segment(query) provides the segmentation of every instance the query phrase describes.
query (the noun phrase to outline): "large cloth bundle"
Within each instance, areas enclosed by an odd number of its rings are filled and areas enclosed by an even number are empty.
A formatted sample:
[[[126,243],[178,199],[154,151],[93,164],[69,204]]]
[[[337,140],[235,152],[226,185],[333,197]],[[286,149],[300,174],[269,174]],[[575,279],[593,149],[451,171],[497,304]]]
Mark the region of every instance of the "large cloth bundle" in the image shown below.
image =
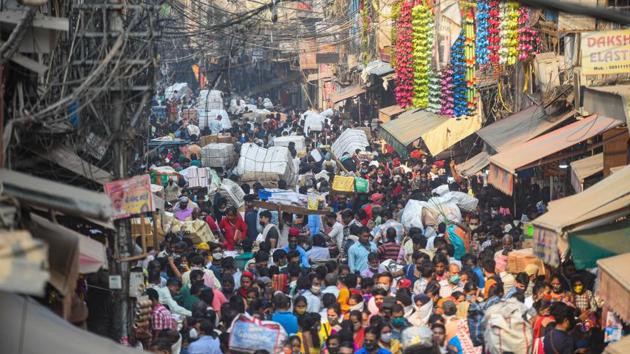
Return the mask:
[[[202,166],[206,167],[225,168],[230,168],[235,164],[237,157],[233,144],[223,143],[212,143],[203,147],[201,152],[202,162]]]
[[[324,124],[326,118],[318,113],[312,111],[308,111],[303,114],[304,120],[304,133],[306,136],[310,132],[319,132],[323,130]]]
[[[236,183],[228,179],[223,179],[220,186],[218,188],[217,192],[223,196],[229,203],[239,209],[244,203],[244,198],[245,194],[241,187]]]
[[[199,128],[203,129],[210,126],[210,121],[216,120],[219,115],[221,116],[220,124],[220,128],[224,130],[232,129],[232,125],[227,112],[223,109],[217,110],[213,110],[197,109],[198,115],[199,124]]]
[[[405,206],[405,207],[401,216],[401,222],[405,228],[417,227],[418,228],[423,229],[428,226],[435,226],[441,222],[445,222],[454,221],[461,222],[461,213],[457,205],[453,202],[439,203],[433,197],[429,202],[410,199]]]
[[[184,237],[190,239],[195,246],[200,243],[215,242],[215,237],[207,223],[201,219],[193,220],[180,221],[176,219],[173,219],[170,231],[174,233],[183,233]]]
[[[241,148],[241,155],[234,172],[241,177],[241,181],[246,182],[260,182],[266,187],[277,187],[278,180],[284,180],[289,185],[295,185],[297,178],[297,172],[289,151],[286,147],[275,146],[268,149],[260,147],[251,143],[245,143]]]
[[[237,98],[232,98],[230,102],[229,111],[229,113],[236,115],[241,114],[245,112],[246,104],[246,103],[243,99]]]
[[[187,83],[176,83],[171,86],[167,87],[165,90],[165,98],[169,99],[173,99],[175,98],[180,99],[184,97],[189,96],[192,92],[189,88]]]
[[[527,311],[524,305],[514,298],[512,298],[506,301],[502,301],[492,306],[487,309],[482,324],[485,329],[484,334],[484,343],[488,353],[493,354],[502,354],[508,352],[516,354],[530,354],[533,346],[532,326],[524,319],[524,315]]]
[[[223,110],[224,108],[222,95],[223,93],[217,90],[201,90],[198,99],[197,104],[197,108],[203,110]]]
[[[295,148],[298,153],[306,153],[305,136],[282,136],[280,137],[276,137],[273,141],[275,146],[279,146],[288,147],[291,142],[295,142]]]
[[[335,156],[340,157],[345,153],[353,154],[357,149],[364,151],[366,147],[370,145],[367,137],[364,131],[356,129],[346,129],[335,141],[332,145],[331,149]]]
[[[271,110],[254,108],[255,109],[251,109],[247,112],[242,115],[245,118],[249,121],[261,124],[267,119],[268,115],[273,113],[270,111]]]

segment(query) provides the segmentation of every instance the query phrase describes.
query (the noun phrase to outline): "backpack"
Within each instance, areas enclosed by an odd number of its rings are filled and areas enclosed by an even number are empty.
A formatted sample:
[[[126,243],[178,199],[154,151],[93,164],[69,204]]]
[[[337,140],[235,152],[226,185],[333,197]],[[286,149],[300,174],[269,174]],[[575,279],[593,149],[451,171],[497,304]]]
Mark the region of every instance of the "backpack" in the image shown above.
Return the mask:
[[[524,317],[526,310],[524,305],[514,298],[499,302],[486,310],[483,322],[486,353],[493,354],[502,354],[506,352],[510,352],[516,354],[527,354],[531,353],[533,345],[533,338],[531,325]]]

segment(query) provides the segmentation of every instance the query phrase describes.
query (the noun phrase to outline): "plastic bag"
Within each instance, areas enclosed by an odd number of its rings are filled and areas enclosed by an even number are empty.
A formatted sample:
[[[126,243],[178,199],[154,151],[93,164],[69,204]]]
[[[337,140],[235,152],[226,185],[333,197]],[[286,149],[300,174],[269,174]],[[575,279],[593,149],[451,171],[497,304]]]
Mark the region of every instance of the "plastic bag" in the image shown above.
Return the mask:
[[[355,177],[355,191],[358,193],[368,193],[369,191],[369,181],[363,178],[357,177]]]

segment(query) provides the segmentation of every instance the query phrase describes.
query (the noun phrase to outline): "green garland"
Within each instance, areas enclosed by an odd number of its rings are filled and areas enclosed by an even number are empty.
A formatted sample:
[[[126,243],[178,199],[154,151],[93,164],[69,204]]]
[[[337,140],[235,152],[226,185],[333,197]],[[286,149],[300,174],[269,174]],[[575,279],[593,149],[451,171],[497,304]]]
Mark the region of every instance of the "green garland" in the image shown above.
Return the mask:
[[[363,1],[363,6],[360,12],[362,25],[361,34],[361,58],[364,65],[367,65],[369,61],[369,7],[370,1]]]
[[[413,6],[412,13],[412,24],[413,28],[412,37],[413,52],[412,53],[414,65],[414,89],[412,103],[415,108],[426,108],[429,103],[429,73],[431,65],[433,38],[433,21],[431,9],[423,4]]]

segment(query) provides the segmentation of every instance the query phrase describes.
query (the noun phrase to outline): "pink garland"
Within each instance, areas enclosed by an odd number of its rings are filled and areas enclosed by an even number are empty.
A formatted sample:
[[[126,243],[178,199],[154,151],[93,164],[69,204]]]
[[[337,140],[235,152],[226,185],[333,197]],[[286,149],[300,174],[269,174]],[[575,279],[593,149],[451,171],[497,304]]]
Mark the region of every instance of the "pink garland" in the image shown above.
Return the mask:
[[[408,107],[412,105],[414,73],[413,75],[412,40],[412,3],[407,0],[403,0],[401,5],[400,12],[397,24],[396,53],[396,83],[395,94],[397,103],[404,108]]]
[[[519,8],[518,31],[518,59],[521,61],[526,61],[533,58],[538,52],[540,42],[540,38],[537,31],[529,26],[529,8],[524,6]]]
[[[499,35],[500,31],[500,24],[501,22],[499,6],[499,0],[491,0],[488,4],[489,8],[488,15],[488,33],[487,37],[488,43],[488,58],[491,63],[498,63],[500,58],[499,53],[501,46],[501,39]]]

